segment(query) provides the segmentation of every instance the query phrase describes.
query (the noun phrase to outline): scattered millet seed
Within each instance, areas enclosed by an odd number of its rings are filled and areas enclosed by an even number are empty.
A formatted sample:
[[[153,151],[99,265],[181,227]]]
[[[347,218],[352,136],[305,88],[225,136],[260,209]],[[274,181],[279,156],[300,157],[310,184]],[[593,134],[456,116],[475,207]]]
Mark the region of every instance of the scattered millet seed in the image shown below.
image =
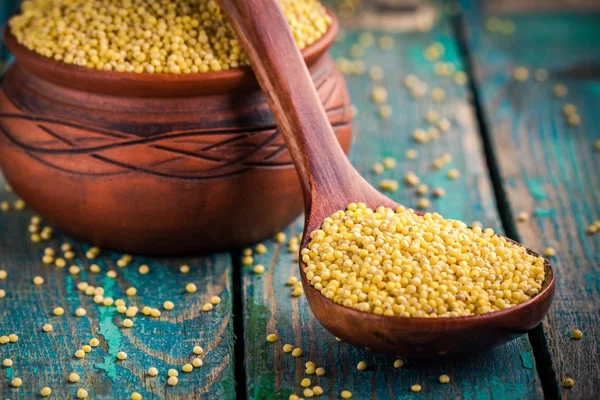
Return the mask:
[[[19,211],[22,211],[25,207],[26,205],[24,201],[20,199],[18,199],[14,204],[14,208]]]
[[[5,344],[9,342],[9,340],[8,336],[4,335],[3,335],[1,336],[0,337],[0,344],[4,345]]]
[[[6,270],[4,270],[0,269],[0,280],[4,280],[8,277],[6,276],[8,275]]]
[[[114,303],[115,306],[125,306],[126,304],[124,300],[122,299],[116,299]]]
[[[198,368],[202,366],[203,364],[203,360],[199,358],[194,358],[192,361],[192,365],[196,368]]]
[[[449,179],[453,180],[457,179],[460,175],[460,173],[457,169],[453,168],[448,171],[447,175]]]
[[[600,152],[600,140],[598,140],[594,143],[594,147],[595,151]]]
[[[421,143],[425,143],[429,141],[429,136],[426,131],[420,128],[417,128],[413,133],[413,138],[416,142]]]
[[[289,400],[300,400],[300,399],[297,395],[293,394],[291,394],[288,399]]]
[[[73,275],[80,273],[81,269],[79,266],[73,265],[69,267],[69,273]]]
[[[575,114],[571,114],[567,116],[567,123],[571,126],[575,127],[580,125],[581,120],[579,115]]]
[[[442,118],[442,119],[438,121],[436,125],[439,130],[443,132],[445,132],[449,131],[452,127],[452,123],[446,118]]]
[[[250,248],[245,248],[243,251],[243,256],[251,256],[253,254],[253,250]]]
[[[456,68],[454,64],[450,62],[438,62],[434,64],[434,72],[439,76],[443,76],[447,77],[453,75],[456,70]]]
[[[432,91],[431,96],[433,101],[437,102],[441,102],[445,100],[446,96],[446,93],[444,89],[440,88],[433,88]]]
[[[70,374],[68,378],[70,382],[75,383],[79,382],[80,378],[80,376],[76,373],[74,372]]]
[[[105,298],[104,298],[102,303],[103,303],[104,306],[109,306],[113,305],[114,301],[111,297],[107,297]]]
[[[384,76],[384,72],[382,68],[379,66],[375,65],[370,67],[368,73],[371,80],[377,81],[382,80]]]
[[[439,382],[443,384],[449,383],[450,381],[450,377],[447,375],[444,374],[439,377]]]
[[[75,357],[78,358],[84,358],[86,353],[81,349],[77,350],[74,354]]]
[[[315,366],[307,366],[305,370],[305,373],[309,375],[311,375],[315,374],[316,370]]]
[[[79,282],[77,285],[78,290],[83,291],[85,291],[89,286],[90,285],[86,282]]]
[[[383,104],[387,101],[388,95],[387,89],[385,87],[381,86],[374,86],[371,92],[371,97],[372,101],[376,104]]]
[[[218,296],[212,296],[210,300],[210,301],[213,305],[217,305],[221,303],[221,298]]]
[[[153,308],[150,313],[150,316],[157,318],[161,316],[162,315],[161,311],[155,308]]]
[[[91,264],[93,265],[90,265],[90,272],[95,273],[99,273],[101,270],[99,266],[95,264]]]
[[[92,349],[90,345],[84,345],[83,344],[82,349],[85,353],[90,353]]]
[[[294,348],[292,351],[292,356],[297,357],[301,357],[303,353],[301,348]]]
[[[298,283],[298,278],[295,276],[291,276],[287,279],[286,283],[287,285],[292,286]]]
[[[427,209],[431,207],[431,202],[428,198],[422,197],[424,198],[419,198],[417,202],[417,208],[422,209]]]
[[[50,387],[45,387],[40,390],[40,396],[45,397],[47,397],[51,395],[52,391]]]
[[[33,279],[33,284],[36,285],[40,285],[44,284],[44,278],[40,276],[35,276]]]
[[[556,252],[554,248],[552,247],[546,247],[544,251],[544,256],[547,257],[554,257],[556,254]]]
[[[127,353],[123,352],[118,352],[117,355],[117,359],[122,360],[128,359],[126,358],[128,357]]]
[[[185,288],[188,293],[194,293],[198,290],[197,289],[196,285],[192,283],[188,283]]]
[[[422,196],[426,195],[429,191],[429,189],[428,185],[424,184],[420,184],[417,188],[416,193]]]
[[[572,388],[574,386],[575,382],[572,378],[565,378],[562,383],[563,387],[568,388]]]
[[[553,88],[553,92],[556,97],[563,97],[567,95],[568,91],[567,87],[563,84],[556,84]]]
[[[443,55],[445,54],[445,50],[444,46],[440,43],[436,42],[426,47],[423,53],[426,60],[429,61],[434,61],[438,59]]]
[[[212,303],[206,303],[202,306],[202,310],[206,312],[211,311],[213,308],[214,307]]]
[[[311,380],[309,378],[305,378],[303,379],[302,379],[300,384],[301,384],[302,387],[309,387],[311,384]]]
[[[405,155],[406,159],[413,160],[417,158],[418,156],[418,151],[415,149],[408,149],[405,153]]]
[[[357,365],[357,370],[362,371],[366,369],[367,367],[367,363],[364,361],[360,361]]]
[[[525,212],[526,211],[522,211],[518,213],[517,217],[517,221],[519,222],[523,222],[528,221],[530,217],[529,213]]]
[[[483,228],[483,223],[479,221],[476,220],[471,223],[471,228],[475,228],[477,227],[479,228]]]
[[[184,364],[182,367],[182,371],[188,373],[192,372],[193,371],[193,367],[192,364]]]
[[[47,265],[53,263],[54,261],[54,257],[49,255],[44,255],[42,258],[42,262]]]
[[[378,39],[379,47],[383,50],[388,50],[394,47],[394,39],[392,36],[388,35],[383,35]]]
[[[397,163],[395,159],[391,157],[387,157],[382,160],[383,165],[385,168],[386,169],[391,169],[395,168]]]
[[[84,399],[88,397],[88,393],[87,390],[80,388],[77,392],[77,397],[80,399]]]
[[[68,251],[63,254],[63,255],[65,259],[69,259],[70,260],[74,258],[75,257],[75,253],[72,251]]]
[[[265,254],[267,252],[267,248],[264,244],[260,243],[256,246],[255,250],[257,254]]]
[[[293,348],[294,347],[290,344],[284,344],[282,348],[285,353],[289,353],[292,352]]]
[[[452,78],[454,83],[461,86],[466,84],[468,80],[468,78],[467,74],[463,71],[459,71],[454,74],[453,78]]]
[[[310,361],[309,361],[305,363],[305,367],[316,367],[316,364],[314,362]]]
[[[549,75],[548,71],[546,69],[540,68],[534,72],[534,76],[537,81],[544,81],[548,79]]]
[[[13,378],[11,381],[11,385],[16,388],[20,387],[21,386],[23,382],[22,379],[17,377],[18,378]]]
[[[513,78],[518,81],[522,82],[527,80],[529,76],[529,72],[527,68],[522,66],[519,66],[513,70]]]
[[[440,117],[438,112],[434,110],[429,110],[425,115],[425,119],[428,123],[432,124],[436,123],[439,119]]]
[[[314,396],[314,392],[309,388],[305,388],[303,391],[303,395],[307,398],[312,398]]]
[[[298,297],[302,295],[304,293],[301,285],[297,286],[295,286],[292,291],[291,295],[294,297]]]
[[[324,390],[319,386],[314,386],[312,389],[314,395],[319,396],[323,394],[324,392]]]
[[[149,273],[150,271],[149,265],[143,264],[139,266],[138,271],[141,275],[145,275]]]
[[[75,314],[76,316],[81,317],[85,316],[87,314],[86,310],[82,308],[78,308],[77,310],[76,308]]]
[[[131,318],[132,317],[136,316],[139,310],[137,307],[133,306],[126,309],[128,310],[125,313],[126,316]]]
[[[203,348],[200,346],[194,346],[193,349],[193,353],[197,355],[200,355],[204,353]]]
[[[173,309],[175,305],[174,304],[173,302],[169,301],[165,301],[163,304],[164,309],[168,311]]]
[[[393,364],[394,368],[402,368],[400,367],[404,366],[404,360],[400,359],[396,359]]]
[[[178,383],[178,378],[175,376],[170,376],[167,381],[168,385],[172,386],[176,386]]]
[[[379,186],[382,191],[386,191],[393,192],[397,191],[399,187],[398,181],[394,179],[382,179],[379,184]]]
[[[128,287],[125,292],[126,296],[130,296],[128,297],[135,296],[137,293],[137,289],[134,287]]]
[[[137,392],[133,392],[131,395],[131,400],[142,400],[143,398],[141,394]]]
[[[411,391],[416,392],[420,392],[422,389],[421,385],[417,384],[411,386]]]
[[[133,320],[126,318],[128,319],[124,319],[122,323],[123,327],[128,328],[130,328],[134,326]]]
[[[54,263],[55,263],[55,266],[59,268],[64,268],[66,265],[66,260],[62,258],[57,258]]]
[[[9,334],[8,337],[10,342],[13,343],[17,342],[19,340],[19,336],[15,334]]]
[[[44,324],[42,328],[43,331],[45,332],[49,332],[53,331],[53,325],[49,324]]]
[[[343,390],[340,395],[342,398],[347,399],[351,398],[352,397],[352,393],[351,392],[347,390]]]
[[[3,367],[8,368],[12,367],[14,363],[13,362],[11,359],[4,359],[3,362]]]
[[[576,329],[572,331],[572,335],[571,338],[577,340],[581,339],[583,336],[583,332],[580,330]]]
[[[116,308],[117,312],[121,314],[125,314],[127,310],[127,307],[123,305],[118,305]]]
[[[144,306],[142,309],[142,313],[147,316],[149,316],[151,314],[152,310],[153,309],[147,306]]]
[[[117,277],[117,272],[114,270],[109,270],[108,272],[107,270],[106,276],[109,278],[113,279]]]
[[[393,111],[390,105],[386,104],[383,105],[379,107],[379,115],[381,119],[387,119],[392,115]]]
[[[62,316],[64,313],[64,309],[61,307],[55,307],[53,311],[54,315],[58,316]]]
[[[97,304],[103,304],[104,301],[104,297],[101,295],[95,295],[93,299],[93,301]]]
[[[375,162],[377,163],[374,163],[371,169],[372,172],[377,175],[382,174],[384,171],[384,167],[382,163],[379,162]]]
[[[153,367],[150,367],[147,372],[148,372],[148,375],[153,377],[157,376],[159,372],[157,368]]]
[[[97,347],[99,344],[99,340],[96,338],[92,338],[91,340],[90,338],[89,345],[92,347]]]
[[[427,132],[428,140],[429,141],[438,139],[440,135],[440,131],[438,128],[431,126],[433,127],[428,128]]]
[[[242,259],[242,264],[245,265],[252,265],[254,261],[254,258],[251,256],[244,256]]]
[[[272,333],[266,336],[266,340],[271,343],[275,342],[277,339],[277,335]]]
[[[340,338],[336,336],[335,339],[335,340],[339,342],[343,342],[344,341]]]
[[[4,289],[0,289],[0,299],[6,297],[6,291]]]
[[[420,179],[419,178],[416,174],[412,172],[407,172],[404,177],[404,181],[407,185],[412,186],[416,186],[420,183]]]
[[[265,272],[265,267],[263,265],[259,264],[258,264],[253,267],[253,272],[256,274],[261,274]]]
[[[283,243],[285,242],[287,238],[285,233],[284,232],[280,232],[275,235],[274,240],[279,243]]]
[[[451,317],[481,314],[514,306],[528,300],[539,293],[545,275],[543,258],[531,255],[521,246],[513,244],[503,237],[495,235],[492,229],[471,228],[459,221],[443,219],[438,213],[417,214],[412,210],[401,206],[394,210],[384,207],[371,210],[363,203],[350,203],[345,211],[337,211],[323,221],[322,227],[310,233],[311,241],[301,252],[307,281],[324,296],[337,304],[360,311],[389,316],[420,317]],[[424,264],[422,256],[430,253],[428,264]],[[369,264],[372,256],[379,263]],[[353,228],[348,228],[349,222],[354,222]]]

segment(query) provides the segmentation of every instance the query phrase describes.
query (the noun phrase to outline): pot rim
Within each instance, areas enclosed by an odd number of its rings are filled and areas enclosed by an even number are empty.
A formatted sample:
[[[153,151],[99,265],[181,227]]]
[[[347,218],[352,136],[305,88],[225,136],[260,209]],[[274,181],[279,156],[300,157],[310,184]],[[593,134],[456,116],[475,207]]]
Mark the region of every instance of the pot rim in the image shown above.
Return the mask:
[[[17,64],[41,79],[63,87],[88,92],[127,97],[178,97],[195,96],[199,94],[214,94],[228,91],[246,89],[255,89],[259,86],[249,65],[224,71],[183,74],[157,74],[105,71],[68,64],[40,55],[18,43],[7,22],[4,28],[3,37],[9,50],[15,58]],[[327,12],[331,19],[330,27],[321,38],[311,45],[302,50],[302,55],[308,67],[314,65],[326,52],[334,41],[339,29],[339,23],[334,13],[327,8]]]

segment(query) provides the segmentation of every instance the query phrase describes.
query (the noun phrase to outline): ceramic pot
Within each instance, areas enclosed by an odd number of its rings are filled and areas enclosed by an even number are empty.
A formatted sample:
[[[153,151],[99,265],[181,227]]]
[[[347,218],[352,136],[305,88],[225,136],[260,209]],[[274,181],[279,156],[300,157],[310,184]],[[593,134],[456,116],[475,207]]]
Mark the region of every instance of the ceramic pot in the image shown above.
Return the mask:
[[[133,253],[160,254],[202,253],[247,245],[266,238],[282,229],[302,212],[302,193],[293,165],[264,98],[249,67],[226,71],[183,75],[159,75],[105,72],[69,65],[40,56],[18,44],[7,28],[3,37],[15,60],[4,76],[0,92],[0,166],[7,180],[19,196],[46,220],[70,235],[95,245]],[[343,78],[326,52],[336,36],[337,24],[335,20],[325,36],[302,52],[342,148],[347,152],[351,142],[351,115],[350,102]]]

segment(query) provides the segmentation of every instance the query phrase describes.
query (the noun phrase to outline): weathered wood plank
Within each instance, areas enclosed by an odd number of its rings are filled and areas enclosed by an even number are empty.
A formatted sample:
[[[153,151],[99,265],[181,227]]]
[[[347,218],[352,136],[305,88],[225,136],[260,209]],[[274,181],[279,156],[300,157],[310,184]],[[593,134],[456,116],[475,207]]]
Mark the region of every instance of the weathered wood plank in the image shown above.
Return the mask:
[[[537,376],[530,345],[526,336],[500,347],[478,354],[448,360],[424,361],[408,361],[404,368],[393,369],[394,358],[370,353],[337,341],[313,318],[304,297],[291,298],[291,287],[284,285],[290,275],[298,276],[297,263],[284,246],[268,240],[266,254],[254,255],[255,261],[267,267],[264,274],[254,274],[251,267],[243,268],[245,364],[249,397],[258,399],[287,398],[292,392],[302,396],[301,378],[310,377],[313,385],[318,383],[325,390],[323,397],[338,398],[341,390],[350,390],[357,399],[378,398],[413,398],[410,385],[420,383],[424,389],[419,396],[432,399],[447,398],[515,398],[542,398],[541,386]],[[355,142],[352,155],[353,162],[367,179],[376,185],[381,178],[395,178],[401,181],[405,172],[413,170],[430,188],[441,187],[447,191],[446,197],[432,200],[433,208],[447,216],[468,221],[478,220],[491,227],[501,230],[490,181],[486,170],[474,116],[465,87],[454,84],[451,79],[435,76],[432,65],[424,60],[422,53],[424,47],[436,41],[441,42],[447,51],[444,60],[451,61],[461,70],[462,65],[448,19],[444,18],[431,32],[394,35],[395,45],[393,50],[381,51],[376,44],[365,49],[364,61],[370,66],[375,62],[384,69],[385,77],[382,82],[389,90],[389,103],[395,112],[389,120],[381,120],[369,98],[372,85],[367,74],[347,76],[352,99],[359,110],[355,121]],[[429,144],[415,144],[411,137],[414,128],[427,127],[423,117],[432,108],[451,119],[455,127]],[[447,100],[441,104],[433,103],[429,94],[421,101],[413,101],[401,83],[407,73],[414,73],[432,88],[438,86],[447,90]],[[347,57],[351,46],[356,43],[360,32],[347,31],[345,37],[338,42],[332,52],[335,57]],[[376,176],[370,171],[373,163],[387,156],[395,157],[399,163],[395,169]],[[403,204],[415,206],[418,197],[414,190],[402,185],[391,197]],[[450,152],[455,160],[439,171],[432,171],[432,160],[446,152]],[[326,369],[328,373],[322,377],[306,375],[304,365],[309,360]],[[287,343],[303,348],[304,356],[297,359],[282,351],[282,345]],[[445,175],[451,166],[461,170],[461,178],[452,182]],[[417,160],[407,160],[403,154],[410,147],[418,149],[420,154]],[[288,238],[301,232],[301,221],[285,231]],[[356,364],[363,359],[370,365],[366,371],[356,371]],[[438,379],[441,374],[448,374],[452,381],[447,385],[440,384]],[[265,339],[268,333],[277,333],[278,341],[269,344]]]
[[[465,0],[466,28],[476,74],[476,85],[482,101],[491,144],[499,166],[498,177],[509,207],[505,210],[512,234],[534,250],[541,251],[550,245],[558,252],[552,263],[555,268],[557,284],[555,301],[548,318],[543,324],[543,336],[547,345],[550,373],[548,391],[563,398],[599,398],[600,376],[600,234],[586,235],[586,227],[600,217],[600,153],[594,150],[594,142],[600,140],[600,54],[597,47],[600,34],[600,14],[579,11],[572,3],[568,3],[569,12],[544,12],[539,3],[537,12],[525,14],[509,7],[502,7],[503,13],[497,13],[495,2],[483,3],[489,7],[478,8],[479,2]],[[485,22],[492,15],[516,24],[514,35],[505,35],[484,30]],[[582,123],[576,127],[570,126],[566,121],[561,108],[567,103],[575,104]],[[530,70],[530,77],[524,82],[515,81],[510,74],[517,66],[524,66]],[[546,81],[539,82],[533,75],[537,68],[547,68],[550,78]],[[557,83],[566,85],[568,92],[563,98],[553,95],[553,89]],[[532,217],[528,222],[513,222],[512,218],[522,211],[530,213]],[[561,382],[566,376],[575,379],[575,387],[570,389],[561,388]],[[578,341],[569,338],[573,329],[582,329],[584,338]]]
[[[19,342],[0,345],[0,359],[11,358],[15,364],[10,368],[0,368],[0,398],[37,398],[41,387],[48,386],[53,390],[52,399],[74,398],[78,388],[85,388],[93,399],[128,399],[135,390],[147,399],[191,399],[206,398],[235,399],[231,279],[230,258],[227,253],[201,258],[153,259],[135,256],[127,268],[118,268],[115,263],[121,255],[113,252],[102,252],[97,260],[91,261],[84,256],[88,247],[57,234],[53,239],[37,244],[30,243],[28,231],[29,218],[34,214],[29,210],[18,212],[12,206],[10,211],[0,211],[0,269],[7,270],[8,278],[0,281],[0,289],[6,290],[6,297],[0,300],[0,335],[14,333],[20,336]],[[162,310],[161,318],[150,318],[139,313],[134,319],[134,327],[127,329],[122,327],[123,315],[118,313],[115,306],[100,306],[76,288],[81,281],[105,288],[105,297],[120,298],[141,310],[145,305]],[[76,256],[65,268],[46,266],[40,261],[45,248],[49,246],[60,252],[60,245],[65,241],[73,244]],[[74,352],[94,337],[100,339],[100,346],[81,360],[74,357]],[[202,358],[205,365],[188,374],[181,372],[181,366],[195,357]],[[210,312],[202,312],[202,306],[214,295],[219,295],[223,301]],[[179,370],[179,384],[174,387],[166,385],[168,368]],[[16,196],[1,189],[0,201],[15,202]],[[24,383],[19,389],[10,388],[9,382],[14,377],[21,377]],[[76,384],[66,382],[70,372],[77,372],[82,380]],[[188,282],[196,283],[199,292],[193,294],[187,293],[184,288]],[[82,271],[74,276],[67,269],[71,264],[82,266]],[[196,357],[191,351],[196,344],[204,347],[204,354]],[[173,311],[164,311],[162,304],[167,300],[175,302]],[[147,264],[151,271],[143,276],[137,271],[140,264]],[[158,377],[150,377],[146,372],[151,365],[159,369]],[[32,278],[37,275],[44,277],[45,283],[40,286],[33,285]],[[59,306],[65,309],[64,317],[53,316],[52,310]],[[138,288],[135,296],[127,297],[124,290],[132,286]],[[87,310],[86,317],[76,317],[74,313],[79,306]],[[187,274],[180,273],[178,267],[187,263],[192,270]],[[48,322],[54,326],[53,332],[45,333],[41,327]],[[89,267],[93,262],[101,267],[101,273],[92,273]],[[128,354],[128,360],[118,361],[116,356],[121,350]],[[118,273],[114,280],[106,276],[108,269]]]

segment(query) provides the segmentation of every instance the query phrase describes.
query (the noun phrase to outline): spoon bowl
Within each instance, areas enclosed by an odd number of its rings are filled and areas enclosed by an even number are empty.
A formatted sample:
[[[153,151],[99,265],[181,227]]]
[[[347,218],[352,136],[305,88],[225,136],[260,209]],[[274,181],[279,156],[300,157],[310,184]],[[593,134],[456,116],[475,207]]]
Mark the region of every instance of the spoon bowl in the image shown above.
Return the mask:
[[[350,163],[339,146],[290,30],[276,0],[219,0],[248,55],[254,72],[272,111],[295,165],[303,189],[305,209],[304,233],[300,248],[305,248],[310,240],[310,233],[321,226],[323,220],[338,210],[344,210],[350,202],[362,202],[372,209],[382,206],[394,209],[400,205],[379,192],[363,179]],[[535,327],[543,319],[549,308],[554,294],[554,275],[550,264],[545,262],[545,279],[541,292],[527,302],[499,311],[464,317],[419,318],[378,315],[354,310],[335,303],[323,296],[308,283],[304,271],[306,265],[300,260],[301,280],[311,309],[320,323],[333,334],[350,343],[373,351],[401,356],[427,358],[479,350],[506,342]],[[538,255],[527,248],[529,254]]]

